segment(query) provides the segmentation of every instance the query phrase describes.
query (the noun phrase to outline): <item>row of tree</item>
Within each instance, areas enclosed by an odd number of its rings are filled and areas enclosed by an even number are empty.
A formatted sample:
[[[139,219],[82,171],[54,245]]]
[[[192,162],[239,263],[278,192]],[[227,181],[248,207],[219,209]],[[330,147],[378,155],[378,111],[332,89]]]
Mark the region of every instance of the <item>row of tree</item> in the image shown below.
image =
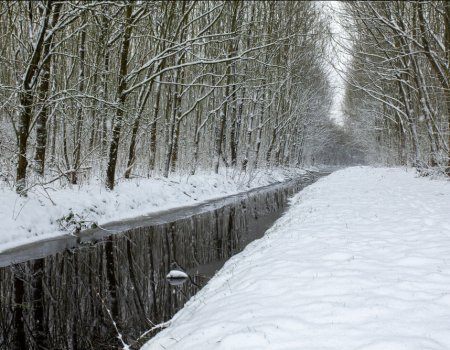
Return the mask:
[[[174,171],[192,174],[200,168],[218,170],[221,165],[249,171],[262,166],[283,165],[297,166],[306,162],[323,161],[323,147],[329,147],[337,128],[328,119],[332,94],[323,63],[328,30],[328,25],[316,4],[309,2],[179,1],[59,1],[45,0],[31,2],[13,1],[0,3],[0,58],[3,68],[0,74],[0,124],[0,176],[14,184],[18,193],[24,194],[30,186],[58,181],[76,184],[85,179],[100,178],[108,189],[113,189],[118,177],[151,176],[157,173],[167,176]]]
[[[449,86],[450,74],[449,66],[450,58],[450,4],[445,1],[391,1],[389,2],[349,2],[345,4],[346,29],[351,41],[351,64],[348,70],[347,88],[344,104],[347,117],[346,127],[355,143],[362,145],[371,159],[390,164],[408,164],[424,169],[434,166],[450,174],[450,92]]]

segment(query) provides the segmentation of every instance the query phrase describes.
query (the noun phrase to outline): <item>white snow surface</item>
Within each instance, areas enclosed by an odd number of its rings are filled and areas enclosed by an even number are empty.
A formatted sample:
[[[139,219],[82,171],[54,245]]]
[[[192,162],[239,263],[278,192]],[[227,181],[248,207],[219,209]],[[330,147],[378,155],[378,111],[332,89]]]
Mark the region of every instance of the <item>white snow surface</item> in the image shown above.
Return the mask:
[[[291,208],[261,239],[252,243],[241,253],[230,259],[211,281],[174,316],[168,327],[144,345],[143,350],[168,349],[217,349],[392,350],[427,350],[450,349],[450,181],[416,177],[414,171],[395,168],[354,167],[338,171],[308,187],[293,198]]]
[[[171,279],[171,278],[180,279],[188,278],[189,277],[185,272],[178,270],[172,270],[167,274],[166,278]]]
[[[81,186],[67,186],[63,188],[59,188],[52,185],[44,187],[40,186],[33,187],[26,198],[18,196],[13,189],[5,186],[0,186],[0,252],[18,245],[69,233],[73,233],[79,222],[84,221],[87,228],[93,223],[101,224],[183,206],[192,205],[210,199],[223,197],[296,177],[304,174],[306,170],[291,168],[279,168],[271,170],[257,171],[248,174],[222,169],[218,175],[200,171],[197,175],[173,175],[168,178],[158,177],[147,179],[121,180],[113,191],[108,191],[99,183]],[[74,220],[59,220],[67,217],[72,212]]]

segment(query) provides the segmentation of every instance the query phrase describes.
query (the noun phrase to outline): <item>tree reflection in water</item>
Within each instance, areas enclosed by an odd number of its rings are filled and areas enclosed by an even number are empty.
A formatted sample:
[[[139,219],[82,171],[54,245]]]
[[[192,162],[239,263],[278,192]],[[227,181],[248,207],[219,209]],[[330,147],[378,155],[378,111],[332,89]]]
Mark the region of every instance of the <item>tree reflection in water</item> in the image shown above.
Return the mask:
[[[283,188],[254,195],[230,205],[173,222],[150,227],[141,227],[108,237],[94,244],[72,250],[68,250],[40,259],[29,261],[0,269],[0,349],[106,349],[121,348],[112,319],[126,342],[136,349],[154,333],[136,342],[141,334],[155,325],[171,318],[191,296],[195,294],[227,259],[241,250],[251,241],[261,236],[286,207],[288,197],[306,184],[298,182]],[[176,285],[167,284],[166,277],[174,263],[189,274],[188,282]]]

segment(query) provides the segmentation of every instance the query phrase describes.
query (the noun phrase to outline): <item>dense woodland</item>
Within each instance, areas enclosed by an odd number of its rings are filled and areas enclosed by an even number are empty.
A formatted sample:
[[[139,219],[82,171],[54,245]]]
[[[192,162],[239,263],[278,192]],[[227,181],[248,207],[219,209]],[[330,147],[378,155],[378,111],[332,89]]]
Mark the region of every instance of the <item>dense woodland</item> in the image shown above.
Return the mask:
[[[329,32],[328,25],[316,4],[309,2],[257,2],[235,1],[224,2],[74,1],[7,1],[0,4],[1,65],[1,162],[0,175],[21,193],[34,184],[57,181],[75,184],[94,178],[99,179],[111,190],[118,179],[159,174],[167,176],[172,172],[195,173],[199,168],[216,171],[223,166],[250,171],[255,168],[276,165],[297,166],[305,163],[334,161],[322,150],[333,142],[336,129],[328,117],[332,94],[324,63],[326,42]]]
[[[200,169],[218,172],[221,166],[250,172],[262,167],[360,162],[364,159],[371,162],[445,168],[449,163],[449,5],[445,2],[344,2],[339,19],[349,37],[343,47],[352,58],[345,68],[346,91],[344,103],[345,121],[343,128],[329,119],[333,96],[327,65],[333,34],[321,4],[315,2],[251,1],[48,1],[4,1],[0,3],[0,60],[2,67],[0,74],[0,179],[21,194],[37,184],[78,184],[95,179],[111,190],[120,178],[166,176],[173,173],[193,174]]]
[[[347,88],[344,103],[347,117],[346,129],[349,133],[348,137],[366,151],[369,160],[391,165],[411,165],[417,167],[425,174],[429,173],[430,167],[444,171],[450,176],[450,155],[449,151],[450,137],[450,92],[449,88],[450,74],[449,68],[450,50],[450,3],[446,1],[391,1],[387,2],[349,2],[344,5],[345,12],[341,16],[351,43],[351,61],[347,74]]]

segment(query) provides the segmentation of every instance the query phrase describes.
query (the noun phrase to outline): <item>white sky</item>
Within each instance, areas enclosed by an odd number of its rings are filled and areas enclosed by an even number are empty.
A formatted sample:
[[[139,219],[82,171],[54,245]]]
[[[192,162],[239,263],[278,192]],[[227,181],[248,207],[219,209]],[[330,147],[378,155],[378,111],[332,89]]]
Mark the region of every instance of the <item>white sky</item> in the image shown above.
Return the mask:
[[[329,17],[331,25],[331,29],[333,37],[332,43],[329,52],[328,63],[330,67],[329,79],[334,90],[334,98],[330,116],[338,125],[342,125],[344,121],[344,117],[342,111],[342,103],[345,91],[345,84],[342,76],[350,59],[349,55],[344,48],[348,43],[348,37],[343,27],[340,23],[340,18],[343,4],[338,1],[320,1],[324,12],[324,15]]]

